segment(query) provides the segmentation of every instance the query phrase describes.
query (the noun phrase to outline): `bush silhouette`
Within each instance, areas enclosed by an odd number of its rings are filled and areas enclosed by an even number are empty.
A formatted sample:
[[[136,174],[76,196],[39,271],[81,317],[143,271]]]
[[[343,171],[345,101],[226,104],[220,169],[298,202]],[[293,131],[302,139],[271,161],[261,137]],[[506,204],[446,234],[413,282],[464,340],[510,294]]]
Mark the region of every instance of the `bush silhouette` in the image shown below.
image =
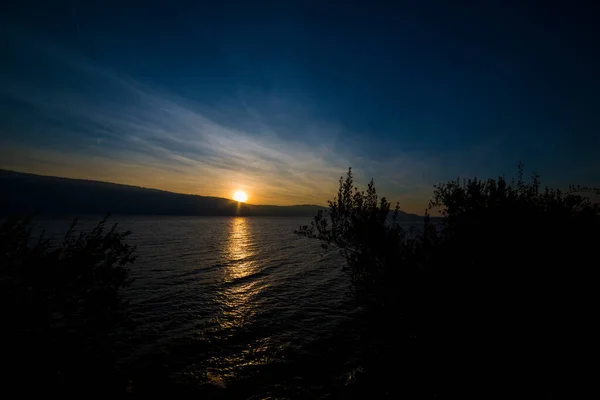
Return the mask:
[[[394,394],[415,394],[412,386],[425,374],[416,364],[420,362],[412,339],[418,336],[420,313],[423,309],[421,301],[427,268],[423,264],[428,259],[424,256],[430,254],[424,249],[436,239],[423,231],[405,230],[399,224],[399,204],[392,212],[390,203],[384,198],[379,199],[372,180],[364,192],[354,185],[352,170],[350,168],[345,178],[340,178],[337,197],[329,202],[328,213],[319,212],[309,226],[301,226],[295,233],[320,240],[323,249],[335,248],[345,257],[353,291],[358,301],[367,311],[356,318],[366,328],[361,331],[360,340],[355,343],[356,348],[352,351],[360,355],[361,361],[354,371],[349,371],[353,382],[362,382],[352,389],[357,398],[387,396]],[[393,383],[399,376],[411,381],[411,385],[405,386],[397,393],[393,391],[400,388]],[[427,227],[431,225],[430,220],[426,218]]]
[[[302,227],[296,232],[320,240],[325,249],[335,245],[345,255],[353,286],[359,294],[368,293],[370,335],[366,335],[371,356],[365,356],[369,387],[385,386],[384,391],[424,395],[426,387],[434,392],[479,393],[485,395],[514,393],[517,387],[536,395],[558,392],[561,380],[568,375],[565,365],[574,365],[573,349],[584,350],[586,333],[591,331],[589,317],[594,311],[591,265],[597,258],[596,247],[600,240],[600,207],[588,197],[599,190],[572,186],[566,191],[541,187],[538,174],[526,182],[523,177],[523,166],[519,165],[517,179],[459,179],[435,186],[428,213],[439,211],[442,219],[434,223],[427,214],[420,232],[406,232],[397,225],[397,210],[389,219],[390,205],[384,198],[379,203],[372,181],[365,193],[354,187],[351,171],[340,183],[337,198],[329,202],[329,214],[319,213],[309,226]],[[396,376],[404,376],[402,389],[394,381]]]
[[[131,232],[119,232],[116,225],[106,230],[106,218],[90,231],[76,234],[76,219],[58,246],[41,236],[36,240],[31,237],[30,218],[11,217],[5,220],[0,228],[0,287],[3,321],[5,325],[2,334],[4,371],[9,371],[10,385],[19,385],[21,392],[38,388],[53,391],[112,391],[120,384],[115,367],[115,352],[121,333],[128,327],[127,304],[120,295],[120,290],[130,284],[128,265],[134,261],[134,247],[123,241]]]
[[[398,289],[390,292],[382,290],[392,279],[397,286],[401,277],[403,281],[410,280],[411,267],[416,265],[415,252],[418,237],[417,232],[403,230],[398,223],[399,205],[392,211],[391,206],[385,197],[379,198],[372,179],[365,192],[354,186],[353,170],[349,169],[345,178],[340,178],[337,196],[334,200],[330,200],[327,215],[320,210],[309,226],[300,227],[295,233],[320,240],[322,248],[327,250],[333,246],[345,257],[350,277],[357,295],[368,304],[380,306],[391,300],[389,296],[399,294]],[[404,268],[396,268],[400,264]]]
[[[444,298],[435,309],[437,322],[452,329],[436,337],[447,360],[460,356],[472,363],[471,371],[487,366],[486,375],[480,378],[481,382],[503,379],[511,381],[506,387],[523,386],[531,389],[557,391],[556,385],[570,375],[565,367],[574,363],[573,350],[584,343],[583,338],[588,330],[588,313],[592,312],[590,262],[596,258],[596,247],[600,237],[600,207],[588,197],[598,190],[573,186],[567,191],[540,187],[539,175],[534,174],[528,182],[523,179],[523,166],[519,165],[518,178],[508,181],[503,178],[483,180],[471,179],[453,181],[436,186],[429,210],[439,209],[443,218],[436,253],[434,280],[432,284],[437,295]]]

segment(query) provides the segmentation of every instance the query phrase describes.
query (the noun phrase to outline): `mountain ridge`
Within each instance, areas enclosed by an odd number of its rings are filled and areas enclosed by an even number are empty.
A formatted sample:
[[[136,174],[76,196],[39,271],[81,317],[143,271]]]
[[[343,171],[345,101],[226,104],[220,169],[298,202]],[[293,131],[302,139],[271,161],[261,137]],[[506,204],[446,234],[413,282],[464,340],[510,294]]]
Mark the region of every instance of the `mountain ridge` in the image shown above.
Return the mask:
[[[326,210],[326,207],[312,204],[303,204],[286,206],[239,203],[233,200],[219,197],[177,193],[160,189],[85,179],[79,179],[33,174],[15,171],[0,169],[0,214],[17,213],[37,213],[49,215],[70,214],[163,215],[211,216],[301,216],[312,217],[320,210]],[[416,215],[402,212],[401,219],[423,218]]]

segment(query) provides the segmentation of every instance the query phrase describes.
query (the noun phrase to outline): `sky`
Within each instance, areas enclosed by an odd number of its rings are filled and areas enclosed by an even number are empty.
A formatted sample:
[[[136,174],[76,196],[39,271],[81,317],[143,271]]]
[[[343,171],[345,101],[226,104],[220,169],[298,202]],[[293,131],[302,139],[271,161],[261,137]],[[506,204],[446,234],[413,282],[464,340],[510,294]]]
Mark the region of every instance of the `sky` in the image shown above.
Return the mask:
[[[571,183],[597,187],[600,182],[600,34],[594,25],[600,15],[591,2],[471,1],[458,2],[246,1],[241,2],[123,1],[21,1],[0,5],[0,168],[40,174],[107,181],[179,192],[230,198],[235,190],[245,190],[252,204],[324,204],[336,194],[338,178],[351,166],[360,185],[374,178],[378,191],[406,211],[423,214],[434,184],[458,177],[514,177],[518,161],[542,175],[542,184],[562,187]]]

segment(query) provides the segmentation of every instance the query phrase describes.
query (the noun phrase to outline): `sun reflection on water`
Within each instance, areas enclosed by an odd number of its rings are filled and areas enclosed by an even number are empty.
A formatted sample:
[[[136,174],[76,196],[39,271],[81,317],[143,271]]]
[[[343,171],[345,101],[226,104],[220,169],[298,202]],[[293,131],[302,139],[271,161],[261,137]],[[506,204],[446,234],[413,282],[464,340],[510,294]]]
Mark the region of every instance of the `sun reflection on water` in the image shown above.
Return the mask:
[[[252,237],[250,229],[250,225],[246,217],[235,217],[232,221],[229,235],[227,249],[228,267],[224,274],[227,281],[245,277],[251,274],[255,269],[255,262],[252,258],[255,252],[253,249]]]
[[[250,219],[243,217],[236,217],[229,220],[229,232],[222,248],[222,259],[221,284],[216,298],[218,310],[214,316],[212,333],[209,339],[217,348],[228,349],[211,358],[206,370],[210,372],[210,376],[207,375],[207,382],[217,386],[221,385],[226,386],[230,381],[235,380],[238,373],[245,368],[253,367],[266,364],[273,361],[268,339],[264,339],[247,343],[245,338],[248,333],[248,327],[256,323],[259,318],[259,314],[265,310],[265,305],[261,298],[261,294],[269,286],[264,277],[256,275],[260,271],[262,263],[256,259],[258,252],[258,244]]]
[[[260,269],[260,264],[255,258],[257,254],[256,239],[253,235],[251,223],[246,217],[236,217],[231,220],[227,240],[223,247],[224,267],[222,273],[222,284],[216,299],[218,303],[218,310],[214,321],[215,325],[213,335],[211,339],[216,344],[221,344],[245,335],[246,327],[251,325],[256,319],[262,305],[258,298],[262,291],[269,285],[262,279],[254,276]],[[267,350],[264,346],[256,343],[235,348],[234,352],[226,352],[212,359],[211,382],[216,376],[223,385],[231,379],[235,378],[236,372],[239,368],[267,363],[271,360],[266,358]]]
[[[220,312],[217,320],[219,328],[226,336],[234,333],[231,329],[240,328],[249,323],[257,312],[256,303],[253,299],[264,289],[265,285],[260,279],[252,279],[252,275],[258,271],[259,265],[255,258],[256,252],[256,246],[250,223],[246,217],[236,217],[231,220],[230,230],[225,248],[225,255],[226,260],[223,272],[222,287],[217,297],[220,307]]]

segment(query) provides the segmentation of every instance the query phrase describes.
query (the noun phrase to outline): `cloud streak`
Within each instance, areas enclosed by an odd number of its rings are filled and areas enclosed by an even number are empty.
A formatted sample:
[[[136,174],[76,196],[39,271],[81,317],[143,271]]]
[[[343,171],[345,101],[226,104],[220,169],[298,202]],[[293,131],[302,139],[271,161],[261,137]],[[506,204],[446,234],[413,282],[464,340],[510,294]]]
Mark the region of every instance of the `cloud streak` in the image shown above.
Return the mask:
[[[232,99],[241,103],[242,107],[231,108],[225,105],[205,105],[162,89],[152,88],[138,81],[123,77],[71,57],[45,51],[37,55],[63,67],[58,74],[68,71],[77,78],[58,86],[35,87],[25,79],[12,79],[4,85],[2,96],[32,109],[27,118],[34,123],[13,130],[29,129],[30,142],[14,140],[21,132],[8,132],[12,139],[4,142],[1,167],[42,174],[101,180],[210,196],[229,197],[238,188],[249,192],[251,203],[284,205],[312,203],[323,204],[335,194],[338,178],[350,166],[354,166],[359,178],[381,177],[378,182],[389,185],[387,191],[393,199],[402,198],[402,192],[413,192],[419,199],[408,204],[409,211],[422,211],[423,200],[419,198],[424,176],[432,170],[433,159],[417,161],[406,153],[391,160],[373,161],[361,156],[360,152],[344,145],[346,132],[335,124],[308,119],[298,126],[293,109],[288,109],[288,117],[278,114],[277,129],[271,124],[268,111],[253,106],[252,98]],[[391,182],[404,189],[399,190],[389,187]],[[281,119],[289,121],[283,132]],[[232,120],[222,120],[226,115]]]

